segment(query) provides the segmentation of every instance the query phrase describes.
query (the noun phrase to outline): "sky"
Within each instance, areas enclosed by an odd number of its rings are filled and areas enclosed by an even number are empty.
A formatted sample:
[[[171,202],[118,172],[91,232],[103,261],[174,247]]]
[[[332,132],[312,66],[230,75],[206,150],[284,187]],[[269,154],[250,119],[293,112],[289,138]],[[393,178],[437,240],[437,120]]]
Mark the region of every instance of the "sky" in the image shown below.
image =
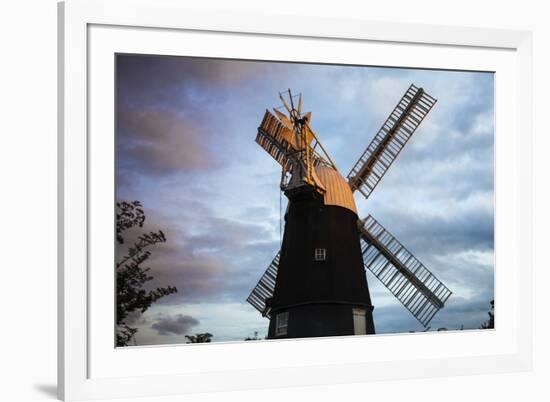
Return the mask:
[[[143,314],[133,314],[127,323],[138,328],[135,345],[185,344],[187,335],[206,331],[214,335],[213,341],[239,341],[256,333],[263,339],[269,323],[245,299],[280,248],[281,214],[287,203],[279,188],[281,167],[253,140],[266,109],[280,106],[278,93],[288,89],[303,94],[303,110],[312,112],[311,126],[345,177],[412,82],[439,100],[367,201],[357,192],[355,198],[361,219],[370,213],[454,293],[430,324],[431,329],[477,329],[487,318],[494,291],[494,80],[493,73],[428,70],[381,67],[324,65],[165,56],[117,55],[116,116],[117,200],[141,200],[147,217],[142,232],[162,230],[168,241],[151,249],[151,287],[176,286],[179,292],[162,298]],[[377,334],[422,331],[423,327],[368,270],[367,274]],[[132,230],[126,234],[128,241],[140,233]],[[119,255],[127,251],[119,246]]]

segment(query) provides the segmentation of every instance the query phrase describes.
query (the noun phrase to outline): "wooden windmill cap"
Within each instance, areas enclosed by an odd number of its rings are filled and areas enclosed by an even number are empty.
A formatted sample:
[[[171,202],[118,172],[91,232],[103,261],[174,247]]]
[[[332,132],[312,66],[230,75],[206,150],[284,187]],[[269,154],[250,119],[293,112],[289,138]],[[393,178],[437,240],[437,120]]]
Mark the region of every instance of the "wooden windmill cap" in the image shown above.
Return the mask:
[[[319,165],[315,168],[317,175],[324,185],[326,189],[324,196],[324,205],[330,205],[339,206],[350,210],[357,215],[357,211],[352,191],[344,177],[331,167]]]

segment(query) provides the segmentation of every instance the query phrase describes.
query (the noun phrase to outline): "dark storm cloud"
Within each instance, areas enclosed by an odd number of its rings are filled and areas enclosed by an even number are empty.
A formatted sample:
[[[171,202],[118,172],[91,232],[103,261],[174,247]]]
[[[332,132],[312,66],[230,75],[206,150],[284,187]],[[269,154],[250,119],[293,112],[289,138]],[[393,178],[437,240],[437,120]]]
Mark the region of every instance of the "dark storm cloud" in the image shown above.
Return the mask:
[[[231,232],[235,227],[235,223],[228,223],[226,231],[223,224],[218,223],[218,229],[222,232],[213,236],[204,236],[198,237],[185,235],[174,237],[170,253],[162,250],[162,256],[152,259],[151,263],[155,265],[155,283],[169,283],[178,287],[178,293],[172,297],[166,298],[165,302],[171,304],[185,302],[202,302],[207,300],[226,301],[244,301],[252,287],[278,250],[277,244],[272,242],[255,242],[256,236],[261,232],[263,228],[254,228],[248,224],[246,228],[250,230],[246,237],[242,237],[244,228],[237,227],[235,232]],[[233,237],[232,233],[236,233],[238,237]],[[271,256],[266,260],[266,254]]]
[[[119,261],[140,233],[161,230],[165,233],[167,241],[156,245],[150,249],[151,255],[143,267],[151,267],[150,274],[154,279],[147,284],[147,288],[175,286],[179,291],[158,301],[163,304],[174,304],[190,302],[202,302],[213,298],[218,301],[244,300],[251,289],[278,250],[278,242],[266,240],[271,236],[263,225],[246,223],[214,216],[210,208],[205,204],[195,201],[196,207],[192,210],[183,211],[174,218],[167,217],[160,211],[145,207],[147,217],[145,227],[124,232],[125,243],[117,247]],[[175,219],[179,224],[174,224]]]
[[[141,267],[152,269],[148,272],[154,279],[146,284],[148,289],[159,287],[174,286],[178,289],[177,293],[165,297],[158,301],[164,303],[174,303],[205,298],[217,293],[223,284],[222,279],[225,275],[225,265],[223,260],[214,257],[197,255],[192,245],[187,243],[187,239],[183,237],[166,225],[158,224],[154,220],[145,226],[143,232],[160,229],[165,232],[167,241],[156,245],[148,249],[151,253],[150,258]],[[118,246],[119,256],[125,254],[132,242],[128,242],[122,246]]]
[[[150,268],[149,274],[153,279],[145,284],[148,290],[158,287],[174,286],[178,289],[177,293],[165,297],[158,302],[168,303],[202,297],[206,297],[217,292],[222,284],[217,279],[223,277],[225,268],[222,260],[205,256],[198,256],[192,246],[187,244],[186,237],[166,223],[166,219],[156,219],[151,209],[145,206],[145,211],[147,218],[143,228],[134,228],[123,233],[125,241],[123,245],[117,245],[117,260],[120,261],[141,234],[162,230],[165,234],[166,242],[156,244],[148,248],[151,256],[142,264],[142,268]]]
[[[202,138],[204,134],[192,121],[172,110],[147,108],[138,110],[126,109],[120,109],[117,113],[117,149],[120,168],[127,172],[160,175],[184,170],[193,171],[210,169],[216,166],[215,160]],[[125,173],[119,176],[125,177]]]
[[[407,247],[423,254],[442,254],[466,250],[492,250],[494,243],[493,215],[475,211],[462,215],[453,215],[449,217],[435,216],[421,216],[408,213],[403,210],[389,210],[381,216],[375,216],[386,228],[403,242],[406,242]]]
[[[197,326],[200,322],[196,319],[188,315],[178,314],[174,316],[167,316],[163,315],[156,319],[156,320],[151,326],[151,328],[157,331],[159,335],[169,335],[173,334],[178,335],[186,334],[192,327]]]
[[[231,92],[234,87],[249,83],[252,78],[267,75],[274,69],[285,69],[284,64],[276,67],[272,64],[197,58],[132,55],[118,55],[117,60],[117,147],[119,166],[120,183],[132,186],[130,172],[156,177],[184,172],[195,172],[215,168],[223,158],[226,143],[233,141],[224,135],[228,127],[226,121],[235,121],[241,112],[236,106],[235,111],[231,106],[239,97]],[[257,119],[254,115],[254,122],[249,130],[254,133]],[[230,154],[224,161],[231,160]],[[254,86],[249,91],[254,93]]]
[[[248,81],[253,77],[269,71],[273,66],[269,63],[251,63],[240,61],[184,57],[144,55],[117,55],[117,89],[120,96],[120,101],[124,103],[141,105],[145,102],[178,103],[183,100],[187,103],[199,102],[211,89],[229,88]]]

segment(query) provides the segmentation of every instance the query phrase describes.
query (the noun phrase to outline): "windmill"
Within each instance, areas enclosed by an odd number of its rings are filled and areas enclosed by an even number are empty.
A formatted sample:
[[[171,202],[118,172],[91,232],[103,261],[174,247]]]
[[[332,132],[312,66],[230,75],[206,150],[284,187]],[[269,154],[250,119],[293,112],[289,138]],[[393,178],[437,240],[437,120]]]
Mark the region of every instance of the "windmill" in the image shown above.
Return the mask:
[[[452,292],[386,229],[371,215],[359,220],[353,194],[357,192],[368,198],[410,138],[437,101],[421,88],[411,85],[405,93],[347,176],[347,180],[341,175],[311,126],[311,113],[302,113],[302,96],[293,96],[290,90],[279,95],[283,107],[266,111],[257,133],[256,142],[282,166],[280,187],[289,201],[285,215],[285,227],[281,248],[246,300],[269,320],[268,338],[291,338],[375,333],[370,296],[365,267],[400,301],[425,328],[437,312],[442,308]]]

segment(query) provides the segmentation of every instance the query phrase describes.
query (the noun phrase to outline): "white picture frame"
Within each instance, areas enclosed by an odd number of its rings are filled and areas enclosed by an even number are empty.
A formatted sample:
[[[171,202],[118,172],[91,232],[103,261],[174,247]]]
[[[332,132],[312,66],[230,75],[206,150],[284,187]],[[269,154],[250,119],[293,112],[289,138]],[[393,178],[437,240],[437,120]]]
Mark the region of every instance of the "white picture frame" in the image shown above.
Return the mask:
[[[532,38],[530,32],[343,20],[327,20],[286,16],[215,13],[187,8],[178,0],[69,0],[59,5],[59,326],[58,393],[63,400],[157,396],[196,392],[241,390],[273,387],[343,383],[387,379],[396,379],[530,370],[532,362],[531,272],[532,268],[531,149]],[[114,141],[110,135],[97,135],[98,128],[112,134],[114,124],[107,107],[105,115],[97,105],[108,104],[112,89],[109,85],[108,57],[118,51],[154,52],[173,54],[186,39],[186,34],[203,48],[192,50],[205,55],[268,58],[269,54],[261,52],[261,43],[284,41],[287,54],[279,53],[272,58],[293,60],[291,42],[308,41],[311,61],[317,60],[315,46],[333,46],[325,61],[352,63],[352,47],[362,46],[378,56],[382,64],[396,66],[491,70],[496,72],[496,257],[496,295],[499,299],[499,323],[495,331],[437,334],[437,340],[423,335],[397,335],[378,337],[352,337],[344,339],[296,340],[225,345],[169,346],[122,350],[98,340],[105,333],[112,338],[114,321],[102,313],[113,306],[111,298],[100,303],[94,292],[110,293],[107,284],[104,289],[91,268],[97,258],[109,258],[108,254],[90,248],[101,226],[92,221],[102,210],[102,205],[112,205],[112,183],[96,178],[112,176],[112,165],[106,163],[100,166],[94,161],[109,160]],[[175,355],[205,363],[194,370],[180,370]],[[241,41],[246,45],[217,49],[201,36],[227,41],[225,45]],[[167,362],[162,371],[143,371],[139,362],[153,363],[159,361]],[[389,47],[415,50],[406,58],[383,50]],[[445,60],[430,61],[429,54],[445,51]],[[356,352],[371,348],[373,342],[380,354]],[[430,344],[436,344],[432,353],[418,352]],[[426,55],[422,62],[413,57],[418,53]],[[395,356],[384,351],[398,348]]]

